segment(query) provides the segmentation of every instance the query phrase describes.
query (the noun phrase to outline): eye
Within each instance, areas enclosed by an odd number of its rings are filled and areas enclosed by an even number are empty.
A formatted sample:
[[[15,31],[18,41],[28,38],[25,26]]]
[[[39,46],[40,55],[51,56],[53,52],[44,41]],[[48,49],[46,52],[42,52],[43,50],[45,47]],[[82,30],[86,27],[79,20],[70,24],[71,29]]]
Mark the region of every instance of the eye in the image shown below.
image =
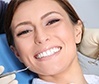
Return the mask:
[[[61,20],[59,19],[52,19],[54,20],[50,20],[46,25],[46,26],[51,25]]]
[[[21,32],[16,35],[19,36],[27,34],[33,30],[23,30],[25,31],[21,31]]]

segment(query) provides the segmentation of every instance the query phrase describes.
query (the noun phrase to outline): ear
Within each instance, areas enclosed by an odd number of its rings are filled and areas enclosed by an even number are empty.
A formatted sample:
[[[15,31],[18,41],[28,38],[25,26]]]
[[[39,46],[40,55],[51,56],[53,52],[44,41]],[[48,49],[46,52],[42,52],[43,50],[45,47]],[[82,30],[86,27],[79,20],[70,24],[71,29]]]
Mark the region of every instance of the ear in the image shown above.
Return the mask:
[[[11,45],[10,48],[14,53],[17,58],[22,62],[21,58],[17,50],[14,46]]]
[[[77,23],[75,26],[75,40],[76,44],[79,44],[81,42],[82,32],[82,28],[83,26],[81,21],[79,19]]]

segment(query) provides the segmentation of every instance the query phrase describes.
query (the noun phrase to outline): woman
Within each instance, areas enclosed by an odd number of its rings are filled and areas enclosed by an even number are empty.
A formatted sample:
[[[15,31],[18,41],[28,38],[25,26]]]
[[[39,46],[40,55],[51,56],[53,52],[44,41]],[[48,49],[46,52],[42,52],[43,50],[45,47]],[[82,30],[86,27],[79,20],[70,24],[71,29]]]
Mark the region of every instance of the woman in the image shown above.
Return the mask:
[[[44,83],[49,84],[53,83],[60,84],[68,84],[72,83],[77,84],[97,84],[97,81],[91,82],[92,78],[90,81],[87,75],[83,75],[82,71],[79,64],[77,56],[77,47],[79,44],[81,40],[83,33],[83,23],[67,0],[11,0],[7,10],[5,24],[5,28],[8,41],[8,43],[10,47],[18,58],[22,62],[32,71],[38,74],[39,78],[37,78],[33,79],[33,84],[42,84]],[[99,78],[98,81],[99,83]]]

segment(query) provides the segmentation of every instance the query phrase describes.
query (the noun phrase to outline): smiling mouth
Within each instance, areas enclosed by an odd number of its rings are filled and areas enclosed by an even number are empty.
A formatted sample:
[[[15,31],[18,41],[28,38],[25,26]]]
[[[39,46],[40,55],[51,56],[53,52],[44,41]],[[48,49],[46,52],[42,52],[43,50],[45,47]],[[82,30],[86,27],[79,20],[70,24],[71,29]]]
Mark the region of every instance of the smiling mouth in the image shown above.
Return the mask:
[[[40,59],[46,57],[52,56],[53,55],[61,50],[61,47],[56,47],[52,48],[43,52],[40,53],[36,55],[36,59]]]

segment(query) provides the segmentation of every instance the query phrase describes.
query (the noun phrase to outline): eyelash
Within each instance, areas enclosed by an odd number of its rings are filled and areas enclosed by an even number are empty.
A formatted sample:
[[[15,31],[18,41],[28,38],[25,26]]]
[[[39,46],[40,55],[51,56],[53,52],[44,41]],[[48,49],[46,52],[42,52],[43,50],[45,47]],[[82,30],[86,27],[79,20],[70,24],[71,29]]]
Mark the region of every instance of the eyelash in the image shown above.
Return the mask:
[[[46,26],[51,25],[61,20],[59,19],[52,19],[54,20],[50,20],[46,25]]]
[[[54,20],[50,20],[46,25],[47,26],[51,25],[61,20],[59,19],[52,19]],[[17,36],[22,36],[20,35],[26,34],[32,31],[33,30],[25,30],[17,34]]]
[[[32,31],[33,30],[25,30],[21,32],[16,35],[19,36],[25,34],[26,34]]]

